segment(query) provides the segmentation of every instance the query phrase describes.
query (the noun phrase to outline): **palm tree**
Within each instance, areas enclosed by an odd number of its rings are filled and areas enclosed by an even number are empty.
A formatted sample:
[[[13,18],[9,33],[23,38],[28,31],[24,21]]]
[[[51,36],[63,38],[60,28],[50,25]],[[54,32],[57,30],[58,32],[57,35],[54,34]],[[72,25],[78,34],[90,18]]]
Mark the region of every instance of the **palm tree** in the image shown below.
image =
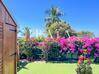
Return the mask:
[[[52,7],[52,8],[46,11],[46,12],[48,15],[48,17],[44,20],[47,22],[46,27],[48,27],[53,23],[62,21],[60,19],[60,17],[64,14],[58,9],[60,8],[54,7]]]
[[[24,33],[23,33],[26,41],[30,41],[30,36],[31,32],[30,34],[30,28],[29,27],[25,27],[24,29]]]

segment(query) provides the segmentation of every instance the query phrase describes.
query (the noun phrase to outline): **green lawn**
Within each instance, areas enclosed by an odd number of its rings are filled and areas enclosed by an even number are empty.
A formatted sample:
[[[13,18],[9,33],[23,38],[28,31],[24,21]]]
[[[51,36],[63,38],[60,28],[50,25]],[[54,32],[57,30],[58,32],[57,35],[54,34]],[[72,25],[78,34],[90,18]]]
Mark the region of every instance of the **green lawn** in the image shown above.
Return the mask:
[[[33,63],[30,63],[25,66],[26,67],[22,69],[16,74],[76,74],[75,70],[76,66],[76,64],[66,63],[46,63],[42,62],[36,63],[37,62]],[[99,64],[96,65],[94,64],[91,65],[93,69],[93,74],[99,74]]]

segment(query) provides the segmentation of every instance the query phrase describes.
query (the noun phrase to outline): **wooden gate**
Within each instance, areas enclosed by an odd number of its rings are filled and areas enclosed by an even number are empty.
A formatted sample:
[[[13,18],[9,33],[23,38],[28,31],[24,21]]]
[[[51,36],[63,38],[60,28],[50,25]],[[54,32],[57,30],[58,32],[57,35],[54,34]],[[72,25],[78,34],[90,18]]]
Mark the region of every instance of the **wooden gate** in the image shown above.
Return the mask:
[[[16,46],[17,40],[16,42],[17,38],[17,32],[16,29],[17,31],[17,26],[15,22],[8,11],[4,4],[3,4],[1,0],[0,1],[0,74],[16,74]]]

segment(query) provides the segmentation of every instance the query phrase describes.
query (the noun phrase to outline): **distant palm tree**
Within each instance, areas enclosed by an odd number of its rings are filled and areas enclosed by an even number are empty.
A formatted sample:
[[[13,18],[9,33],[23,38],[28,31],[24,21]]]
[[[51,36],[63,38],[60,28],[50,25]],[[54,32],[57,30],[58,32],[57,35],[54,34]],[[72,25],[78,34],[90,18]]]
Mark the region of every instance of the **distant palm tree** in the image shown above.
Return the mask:
[[[29,27],[25,27],[24,29],[24,33],[23,33],[26,41],[29,41],[30,39],[30,33],[31,35],[30,28]]]
[[[45,21],[47,22],[46,26],[49,26],[53,23],[61,21],[60,18],[63,14],[59,9],[60,8],[54,7],[50,8],[52,9],[46,11],[47,15],[48,13],[48,17],[46,17]]]

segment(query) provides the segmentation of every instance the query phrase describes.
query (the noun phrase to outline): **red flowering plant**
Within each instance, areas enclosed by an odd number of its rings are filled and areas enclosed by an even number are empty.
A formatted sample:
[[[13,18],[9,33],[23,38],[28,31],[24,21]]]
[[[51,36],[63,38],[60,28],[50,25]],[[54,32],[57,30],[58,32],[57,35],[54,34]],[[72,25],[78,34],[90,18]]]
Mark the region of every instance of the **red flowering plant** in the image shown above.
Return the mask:
[[[91,65],[90,67],[91,62],[90,58],[86,57],[86,53],[87,54],[90,52],[86,49],[85,48],[82,52],[82,54],[83,55],[79,56],[79,58],[76,71],[77,73],[78,74],[92,74],[92,70]]]
[[[78,60],[77,69],[76,70],[77,74],[92,74],[92,69],[90,65],[91,64],[91,60],[89,55],[91,51],[91,47],[90,49],[89,47],[90,46],[84,45],[88,47],[86,47],[88,49],[82,49],[80,50],[82,54],[83,55],[79,56]],[[88,43],[88,45],[89,45],[89,44]]]
[[[79,64],[86,63],[91,64],[91,61],[89,57],[87,56],[86,55],[90,52],[86,49],[85,49],[82,51],[83,55],[79,56],[78,63]]]
[[[87,38],[89,37],[84,37],[83,39],[82,37],[80,41],[82,42],[82,46],[80,47],[79,48],[78,52],[79,50],[81,54],[80,55],[78,59],[77,69],[76,70],[77,74],[92,74],[92,69],[90,65],[92,61],[91,60],[92,53],[94,46],[94,45],[96,41],[95,39]]]

